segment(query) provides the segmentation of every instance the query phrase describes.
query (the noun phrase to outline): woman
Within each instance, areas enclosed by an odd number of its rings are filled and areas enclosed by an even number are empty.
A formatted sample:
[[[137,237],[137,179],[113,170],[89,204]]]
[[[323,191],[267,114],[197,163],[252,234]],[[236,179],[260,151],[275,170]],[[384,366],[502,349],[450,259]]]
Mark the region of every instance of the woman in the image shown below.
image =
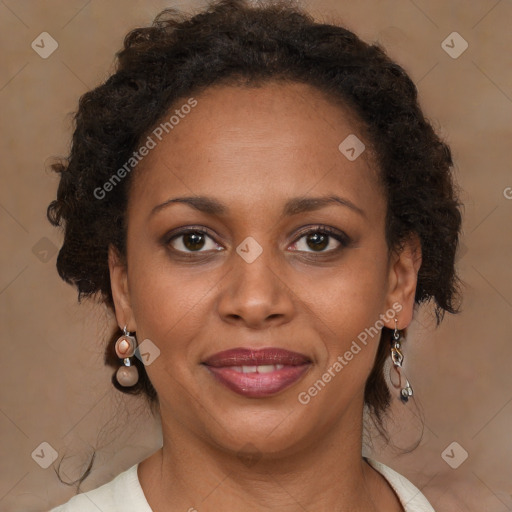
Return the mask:
[[[426,121],[418,105],[416,88],[405,72],[378,47],[367,45],[345,28],[315,22],[308,14],[283,2],[255,7],[241,0],[223,0],[189,19],[173,11],[162,12],[151,27],[132,30],[118,56],[118,69],[105,83],[81,97],[71,153],[66,164],[54,168],[62,174],[57,197],[47,212],[53,224],[65,226],[65,238],[57,263],[60,276],[77,287],[80,297],[97,295],[113,310],[119,327],[108,344],[105,361],[116,368],[112,382],[120,391],[144,395],[162,420],[163,445],[158,451],[96,490],[76,496],[53,512],[96,511],[255,511],[268,510],[433,511],[427,499],[413,484],[384,464],[361,455],[364,407],[368,409],[383,435],[383,418],[391,399],[384,375],[384,363],[391,360],[393,391],[406,405],[414,390],[402,371],[404,335],[418,303],[432,301],[439,324],[445,312],[456,313],[458,281],[453,264],[462,220],[452,181],[450,151]]]

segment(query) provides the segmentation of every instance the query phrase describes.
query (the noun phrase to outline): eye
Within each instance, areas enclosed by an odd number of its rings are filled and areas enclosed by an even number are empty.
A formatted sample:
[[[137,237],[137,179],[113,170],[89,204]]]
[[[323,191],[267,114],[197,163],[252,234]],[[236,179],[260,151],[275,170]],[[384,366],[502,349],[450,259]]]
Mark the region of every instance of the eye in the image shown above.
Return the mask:
[[[337,250],[350,244],[350,238],[342,232],[326,226],[317,226],[302,233],[296,241],[290,247],[294,250],[301,252],[320,253],[329,253]],[[201,228],[190,227],[176,232],[166,238],[165,245],[171,246],[174,251],[187,254],[196,253],[203,253],[223,250],[223,248],[216,243],[207,231]]]
[[[306,252],[320,253],[333,252],[341,248],[349,245],[350,241],[349,237],[343,233],[326,226],[318,226],[303,233],[291,247],[295,250]],[[303,243],[301,243],[302,239],[305,239]],[[308,251],[307,248],[313,249]]]
[[[172,246],[173,249],[179,252],[191,253],[196,252],[206,252],[214,250],[221,250],[220,246],[214,242],[212,238],[205,230],[197,228],[189,228],[189,229],[181,231],[175,234],[167,240],[167,244]],[[208,244],[208,240],[210,240],[210,244]]]

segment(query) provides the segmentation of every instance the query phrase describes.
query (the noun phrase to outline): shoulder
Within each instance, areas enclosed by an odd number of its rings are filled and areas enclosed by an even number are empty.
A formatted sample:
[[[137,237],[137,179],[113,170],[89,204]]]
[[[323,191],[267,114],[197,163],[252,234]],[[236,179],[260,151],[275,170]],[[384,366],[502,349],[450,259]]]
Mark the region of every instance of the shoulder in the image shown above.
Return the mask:
[[[371,466],[383,475],[395,491],[400,500],[405,512],[435,512],[435,510],[418,488],[413,485],[408,479],[391,468],[376,460],[366,457],[366,459]]]
[[[93,490],[74,496],[67,502],[50,510],[49,512],[98,512],[99,509],[103,512],[116,512],[120,511],[127,512],[151,512],[143,493],[138,480],[137,469],[138,464],[136,464],[123,472],[107,483]]]

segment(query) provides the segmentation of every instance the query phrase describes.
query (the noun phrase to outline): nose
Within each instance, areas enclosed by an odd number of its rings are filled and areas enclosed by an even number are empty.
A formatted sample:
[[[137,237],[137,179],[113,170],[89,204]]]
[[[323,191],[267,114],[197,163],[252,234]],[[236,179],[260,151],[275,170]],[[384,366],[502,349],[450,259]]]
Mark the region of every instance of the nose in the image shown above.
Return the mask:
[[[236,252],[232,253],[232,266],[223,279],[222,289],[218,303],[218,311],[223,321],[236,325],[242,325],[254,329],[262,329],[283,324],[290,321],[294,313],[294,307],[293,294],[288,284],[285,283],[285,275],[276,257],[272,255],[271,250],[264,248],[262,253],[253,261],[249,263]]]

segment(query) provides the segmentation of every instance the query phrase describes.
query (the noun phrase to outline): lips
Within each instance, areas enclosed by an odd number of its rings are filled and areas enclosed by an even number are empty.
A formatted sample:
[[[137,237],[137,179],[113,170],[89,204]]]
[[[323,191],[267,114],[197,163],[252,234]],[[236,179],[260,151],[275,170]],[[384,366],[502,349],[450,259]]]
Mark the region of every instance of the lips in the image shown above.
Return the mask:
[[[212,367],[273,365],[277,364],[293,366],[310,363],[311,361],[308,357],[302,354],[282,349],[272,348],[265,348],[258,350],[239,348],[235,348],[214,354],[203,363]]]
[[[310,358],[302,354],[282,349],[272,348],[265,348],[258,350],[242,348],[236,348],[214,354],[202,363],[217,380],[236,393],[248,397],[259,398],[273,395],[289,387],[300,379],[305,372],[309,369],[312,363]]]

